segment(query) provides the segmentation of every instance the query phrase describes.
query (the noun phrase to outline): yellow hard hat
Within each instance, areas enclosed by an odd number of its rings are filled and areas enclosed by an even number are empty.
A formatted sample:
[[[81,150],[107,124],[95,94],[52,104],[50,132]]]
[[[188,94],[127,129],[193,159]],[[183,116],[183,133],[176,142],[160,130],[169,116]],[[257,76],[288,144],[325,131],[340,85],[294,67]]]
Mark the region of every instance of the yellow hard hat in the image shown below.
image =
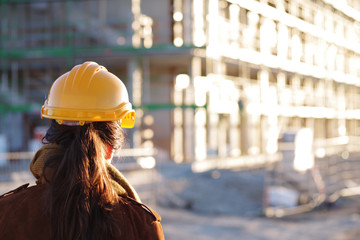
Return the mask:
[[[122,128],[133,128],[135,119],[135,113],[129,100],[127,90],[122,81],[113,74],[107,71],[105,67],[101,66],[94,62],[86,62],[82,64],[74,66],[72,70],[64,74],[54,81],[51,87],[47,98],[41,109],[41,118],[56,119],[60,125],[64,121],[77,122],[82,126],[85,122],[102,121],[119,121]]]

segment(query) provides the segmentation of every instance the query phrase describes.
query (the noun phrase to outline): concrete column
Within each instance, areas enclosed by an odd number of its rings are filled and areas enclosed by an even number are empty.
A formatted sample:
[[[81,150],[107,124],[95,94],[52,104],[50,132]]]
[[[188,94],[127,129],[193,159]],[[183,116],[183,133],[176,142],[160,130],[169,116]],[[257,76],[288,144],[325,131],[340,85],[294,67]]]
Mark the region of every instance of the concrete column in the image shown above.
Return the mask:
[[[219,158],[223,158],[227,157],[228,143],[227,145],[228,131],[229,121],[228,116],[224,115],[220,118],[219,126],[218,143],[218,156]]]
[[[19,93],[18,80],[19,82],[18,71],[18,62],[12,62],[11,67],[12,76],[11,79],[11,91],[12,95],[11,96],[11,102],[14,103],[18,103]]]
[[[195,160],[198,161],[204,160],[207,156],[206,129],[206,123],[207,119],[206,114],[206,109],[204,108],[199,108],[195,110],[195,138],[195,150],[194,148],[195,156]]]
[[[207,15],[208,20],[207,31],[208,43],[207,52],[207,56],[212,58],[214,59],[218,59],[219,57],[219,50],[218,52],[219,44],[219,31],[218,27],[219,9],[219,0],[209,0],[208,6],[209,8],[208,17]]]
[[[172,157],[175,162],[180,163],[184,161],[184,133],[183,116],[184,118],[183,110],[179,107],[178,107],[174,109],[173,114],[173,121],[174,127],[172,137],[171,149],[171,153]]]
[[[197,127],[201,128],[203,124],[197,126],[195,120],[195,114],[194,109],[190,108],[185,108],[184,113],[184,157],[185,161],[192,161],[197,159],[195,149],[197,148],[195,140],[196,136],[195,137],[196,132],[201,133],[197,131]],[[191,61],[190,72],[190,83],[187,89],[185,89],[184,104],[189,106],[194,104],[194,96],[195,92],[194,85],[194,78],[201,75],[201,58],[197,57],[193,57]],[[199,149],[198,152],[202,152]]]
[[[192,2],[191,0],[184,0],[183,3],[183,12],[182,10],[183,18],[183,32],[184,44],[186,45],[190,45],[192,40],[192,23],[191,25],[193,19]]]
[[[128,87],[129,99],[131,103],[132,101],[133,107],[137,107],[141,106],[142,102],[142,71],[140,65],[140,60],[136,57],[135,57],[128,62],[128,84],[127,89]],[[141,133],[140,129],[141,123],[141,119],[143,115],[143,111],[140,109],[135,109],[135,124],[133,138],[131,142],[132,147],[140,147],[142,142],[141,137]]]
[[[193,0],[193,7],[192,12],[193,16],[192,21],[193,25],[192,26],[192,42],[195,46],[200,47],[205,45],[206,43],[205,29],[206,19],[206,13],[204,4],[204,0]]]
[[[268,92],[269,86],[269,71],[264,69],[263,69],[258,72],[259,87],[261,100],[259,101],[262,103],[266,103],[267,101]]]
[[[229,133],[230,145],[231,153],[230,151],[231,156],[236,157],[240,155],[241,154],[240,145],[240,134],[241,132],[239,130],[240,122],[240,118],[239,109],[237,109],[237,111],[231,114],[230,115],[230,129]]]
[[[181,107],[184,103],[184,91],[183,87],[186,85],[180,87],[178,82],[176,81],[180,81],[177,76],[174,76],[174,80],[172,96],[172,100],[175,106],[177,106],[173,111],[173,129],[171,143],[171,155],[172,157],[175,162],[180,163],[184,161],[184,130],[185,132],[184,125],[184,113],[182,108]]]
[[[295,106],[301,105],[301,101],[300,100],[298,90],[299,92],[300,84],[300,80],[299,76],[295,75],[291,80],[292,96],[292,101]]]

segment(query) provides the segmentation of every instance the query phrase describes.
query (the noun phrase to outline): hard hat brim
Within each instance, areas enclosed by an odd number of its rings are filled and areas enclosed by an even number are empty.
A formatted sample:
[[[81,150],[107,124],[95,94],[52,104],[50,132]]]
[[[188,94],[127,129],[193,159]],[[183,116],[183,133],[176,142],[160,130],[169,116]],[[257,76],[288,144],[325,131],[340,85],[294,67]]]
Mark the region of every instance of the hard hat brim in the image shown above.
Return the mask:
[[[121,103],[118,107],[111,109],[101,110],[97,109],[75,109],[61,108],[51,107],[47,105],[47,101],[41,108],[41,117],[45,118],[58,120],[58,122],[65,121],[78,121],[82,125],[86,122],[109,121],[118,121],[121,123],[121,127],[126,128],[131,128],[134,126],[135,118],[135,112],[132,108],[131,103]]]

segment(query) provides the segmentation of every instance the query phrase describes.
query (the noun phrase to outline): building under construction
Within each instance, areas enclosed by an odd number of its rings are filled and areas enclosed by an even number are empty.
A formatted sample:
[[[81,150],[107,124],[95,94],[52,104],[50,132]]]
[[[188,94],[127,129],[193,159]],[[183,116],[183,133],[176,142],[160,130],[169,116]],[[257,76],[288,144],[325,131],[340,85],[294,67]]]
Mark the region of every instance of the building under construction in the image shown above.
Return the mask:
[[[245,163],[261,163],[272,158],[279,150],[278,139],[284,134],[303,128],[312,129],[314,142],[318,144],[318,155],[326,155],[331,150],[326,147],[345,143],[349,146],[360,134],[360,2],[355,0],[342,1],[324,0],[156,0],[149,1],[133,0],[70,0],[66,1],[44,0],[0,0],[0,62],[0,132],[3,151],[29,151],[30,140],[35,138],[37,127],[46,124],[40,120],[40,108],[53,81],[76,64],[91,60],[105,66],[126,83],[136,112],[136,127],[129,142],[132,147],[155,147],[163,150],[176,162],[194,162],[194,169],[199,171],[219,167],[235,167]]]

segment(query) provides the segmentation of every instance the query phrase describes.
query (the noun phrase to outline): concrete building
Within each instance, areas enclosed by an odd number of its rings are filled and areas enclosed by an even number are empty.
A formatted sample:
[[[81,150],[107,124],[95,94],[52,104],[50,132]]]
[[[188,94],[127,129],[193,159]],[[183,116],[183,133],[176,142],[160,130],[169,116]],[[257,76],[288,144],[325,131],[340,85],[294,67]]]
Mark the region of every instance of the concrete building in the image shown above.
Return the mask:
[[[10,1],[4,0],[0,2],[1,40],[0,45],[1,77],[0,81],[1,103],[1,134],[9,139],[9,151],[25,150],[36,126],[44,124],[39,121],[39,106],[43,103],[51,83],[62,73],[68,71],[71,66],[86,60],[95,60],[116,74],[127,84],[137,115],[136,128],[133,133],[130,145],[134,147],[154,147],[164,149],[172,160],[179,162],[189,161],[194,163],[194,170],[200,171],[215,167],[231,167],[264,162],[274,158],[279,149],[278,140],[282,134],[304,128],[312,128],[315,144],[323,155],[330,154],[328,146],[355,142],[360,133],[360,1],[308,0],[162,0],[142,1],[138,0],[40,1]]]

